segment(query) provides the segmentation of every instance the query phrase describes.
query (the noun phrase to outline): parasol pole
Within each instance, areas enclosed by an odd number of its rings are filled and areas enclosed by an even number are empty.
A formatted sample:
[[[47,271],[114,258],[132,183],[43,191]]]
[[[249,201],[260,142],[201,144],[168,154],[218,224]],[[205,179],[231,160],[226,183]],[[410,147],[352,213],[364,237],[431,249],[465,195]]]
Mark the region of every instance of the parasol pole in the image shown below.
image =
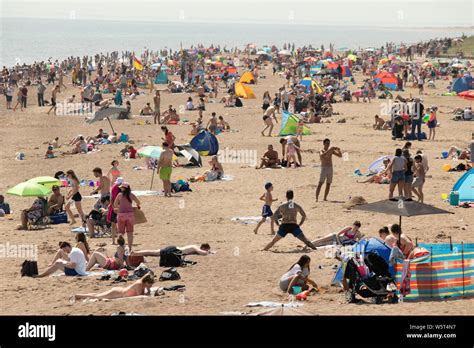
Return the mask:
[[[155,171],[156,167],[154,163],[153,167],[152,178],[150,188],[150,192],[152,189],[154,179]]]
[[[399,219],[399,225],[401,229],[402,223],[402,217],[400,214]]]
[[[108,115],[107,117],[106,117],[108,121],[113,133],[115,133],[115,131],[112,124],[110,119]]]

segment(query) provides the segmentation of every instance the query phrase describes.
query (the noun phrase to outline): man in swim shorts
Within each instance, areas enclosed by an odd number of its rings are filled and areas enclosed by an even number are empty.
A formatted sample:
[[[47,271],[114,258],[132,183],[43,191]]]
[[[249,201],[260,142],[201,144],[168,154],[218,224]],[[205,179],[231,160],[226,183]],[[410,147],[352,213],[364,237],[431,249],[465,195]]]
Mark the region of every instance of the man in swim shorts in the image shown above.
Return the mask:
[[[312,243],[306,238],[300,227],[304,222],[306,218],[306,214],[301,206],[293,202],[294,193],[291,189],[286,192],[287,203],[282,204],[275,212],[271,218],[279,227],[277,234],[273,239],[263,250],[266,251],[272,247],[289,233],[303,242],[312,249],[316,249]],[[298,212],[302,216],[301,220],[299,224],[297,222],[297,216]],[[281,216],[282,220],[281,226],[278,221]]]
[[[159,173],[160,178],[163,182],[165,197],[171,197],[171,182],[172,164],[172,160],[174,152],[169,148],[169,144],[165,141],[162,145],[164,150],[161,154],[159,160],[157,170]]]
[[[333,177],[333,169],[332,156],[335,155],[342,158],[342,154],[340,149],[336,147],[330,147],[330,140],[326,138],[323,142],[323,148],[320,152],[321,169],[319,183],[316,192],[316,203],[318,200],[319,196],[322,186],[326,181],[326,186],[324,195],[324,199],[326,202],[329,192]]]

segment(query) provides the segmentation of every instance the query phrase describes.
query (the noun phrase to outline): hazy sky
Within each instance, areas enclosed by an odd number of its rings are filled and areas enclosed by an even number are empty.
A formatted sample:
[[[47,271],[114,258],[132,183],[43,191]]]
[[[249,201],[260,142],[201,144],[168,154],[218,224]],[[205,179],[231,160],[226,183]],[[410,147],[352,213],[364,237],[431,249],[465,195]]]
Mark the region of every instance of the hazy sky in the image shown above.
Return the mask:
[[[127,20],[207,22],[254,22],[265,23],[269,22],[286,24],[297,23],[304,24],[414,27],[419,26],[439,27],[448,26],[474,26],[474,12],[473,0],[361,0],[298,0],[294,1],[284,0],[165,0],[6,0],[0,0],[0,17],[18,17],[80,19]]]

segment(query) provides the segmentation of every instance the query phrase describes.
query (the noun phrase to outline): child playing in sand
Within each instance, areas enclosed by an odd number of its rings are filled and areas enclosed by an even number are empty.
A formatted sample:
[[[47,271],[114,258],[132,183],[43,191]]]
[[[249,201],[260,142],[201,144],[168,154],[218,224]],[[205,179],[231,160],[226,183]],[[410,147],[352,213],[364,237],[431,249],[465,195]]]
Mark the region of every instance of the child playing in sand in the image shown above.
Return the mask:
[[[266,219],[272,216],[273,214],[271,207],[272,203],[278,200],[279,199],[273,199],[272,193],[271,192],[273,191],[273,187],[272,183],[269,182],[265,184],[265,187],[266,191],[259,199],[265,202],[262,209],[262,218],[259,222],[254,230],[254,233],[257,234],[258,230],[262,224],[266,221]],[[274,226],[274,222],[272,218],[271,221],[271,234],[274,235],[275,233]]]
[[[47,159],[54,158],[55,156],[53,151],[53,147],[52,145],[48,145],[48,148],[45,154],[45,159]]]
[[[415,159],[414,168],[414,175],[415,177],[412,186],[412,190],[414,194],[418,197],[418,201],[422,203],[423,203],[424,200],[423,187],[425,180],[425,171],[423,163],[423,157],[420,155],[416,155],[414,159]]]

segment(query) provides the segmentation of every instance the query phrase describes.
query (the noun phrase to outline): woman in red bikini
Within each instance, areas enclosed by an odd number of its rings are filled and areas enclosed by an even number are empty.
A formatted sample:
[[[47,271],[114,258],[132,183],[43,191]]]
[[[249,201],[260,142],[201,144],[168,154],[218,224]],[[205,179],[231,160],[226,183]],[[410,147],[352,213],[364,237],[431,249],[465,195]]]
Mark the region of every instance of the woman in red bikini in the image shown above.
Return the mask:
[[[346,227],[337,233],[332,233],[326,236],[316,240],[312,241],[312,243],[315,247],[319,247],[334,244],[352,244],[360,240],[362,236],[360,230],[361,225],[360,221],[355,221],[352,226]]]
[[[131,285],[123,288],[119,287],[115,287],[107,291],[100,293],[95,293],[77,294],[72,297],[73,302],[77,299],[113,299],[145,295],[149,295],[151,287],[155,283],[154,275],[148,273],[143,277],[135,282]]]
[[[95,264],[99,264],[99,267],[109,270],[117,270],[123,267],[126,261],[125,250],[125,240],[121,234],[117,239],[118,244],[116,252],[114,257],[109,257],[97,251],[92,254],[86,268],[86,272],[93,268]]]

